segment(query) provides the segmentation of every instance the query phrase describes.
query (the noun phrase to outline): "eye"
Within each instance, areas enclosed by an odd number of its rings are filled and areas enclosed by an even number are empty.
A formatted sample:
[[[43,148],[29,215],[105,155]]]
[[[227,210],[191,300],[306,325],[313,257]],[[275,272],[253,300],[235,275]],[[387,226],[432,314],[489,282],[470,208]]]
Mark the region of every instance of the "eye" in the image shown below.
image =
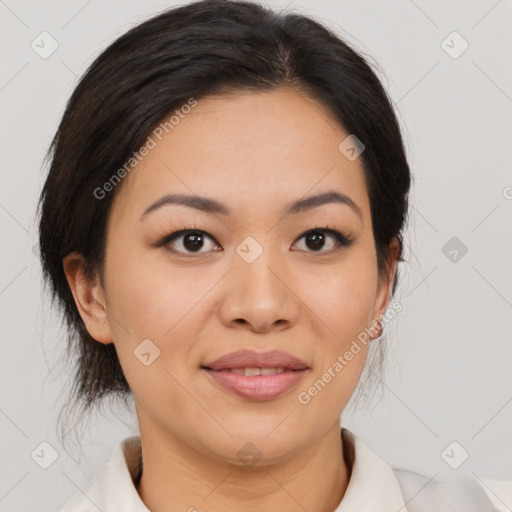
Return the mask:
[[[306,252],[328,252],[335,251],[344,247],[349,247],[352,243],[352,239],[335,230],[327,228],[315,228],[304,233],[298,240],[304,239],[305,246],[307,247]],[[325,250],[321,249],[328,248]]]
[[[183,229],[168,234],[157,243],[157,247],[164,247],[173,252],[184,254],[204,253],[212,250],[217,251],[222,250],[220,244],[210,235],[203,230],[199,229]],[[304,239],[305,249],[299,249],[308,252],[316,252],[329,253],[351,245],[352,239],[335,230],[328,228],[314,228],[303,233],[297,240]],[[208,240],[211,244],[208,248]]]
[[[196,230],[184,229],[172,233],[164,237],[157,245],[162,246],[169,247],[172,251],[185,254],[208,252],[208,250],[220,250],[214,248],[219,246],[215,239],[202,230]],[[205,241],[209,240],[214,244],[210,244],[210,248],[208,248],[208,244],[205,245]],[[205,248],[206,246],[206,250],[201,250]]]

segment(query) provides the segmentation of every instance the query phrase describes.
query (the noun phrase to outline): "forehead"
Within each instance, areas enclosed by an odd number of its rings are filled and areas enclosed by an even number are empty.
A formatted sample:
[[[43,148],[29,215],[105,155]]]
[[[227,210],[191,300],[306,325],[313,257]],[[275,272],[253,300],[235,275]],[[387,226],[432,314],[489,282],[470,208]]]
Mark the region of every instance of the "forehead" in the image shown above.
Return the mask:
[[[117,208],[144,205],[166,193],[182,193],[213,197],[229,205],[234,210],[263,205],[267,208],[284,204],[301,197],[334,189],[353,198],[365,214],[369,207],[361,158],[350,161],[337,147],[349,136],[323,104],[298,92],[287,90],[278,90],[270,92],[240,92],[219,96],[211,96],[198,100],[196,106],[179,111],[167,125],[161,125],[157,136],[151,134],[153,148],[141,160],[124,180]]]

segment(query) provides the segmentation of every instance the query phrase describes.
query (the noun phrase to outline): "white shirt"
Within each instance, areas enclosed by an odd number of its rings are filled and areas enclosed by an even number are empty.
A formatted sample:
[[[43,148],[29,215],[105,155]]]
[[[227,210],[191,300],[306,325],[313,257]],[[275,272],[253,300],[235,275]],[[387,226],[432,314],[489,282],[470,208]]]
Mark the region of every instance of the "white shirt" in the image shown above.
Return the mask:
[[[346,429],[341,428],[342,438],[351,448],[353,453],[352,470],[348,486],[339,506],[332,512],[410,512],[423,509],[414,507],[420,497],[427,498],[427,512],[454,510],[453,506],[449,509],[433,508],[432,503],[442,506],[447,501],[436,501],[436,489],[424,485],[419,474],[405,472],[415,488],[409,492],[412,498],[405,499],[401,485],[404,481],[399,470],[394,470],[378,456],[357,436]],[[76,493],[59,512],[146,512],[150,512],[141,499],[134,484],[140,476],[142,455],[140,436],[130,436],[120,441],[115,447],[110,459],[84,488]],[[484,488],[484,500],[492,504],[480,512],[491,511],[508,512],[512,511],[512,482],[505,481],[485,480],[485,485],[478,486],[478,493]],[[464,487],[461,492],[467,497]]]

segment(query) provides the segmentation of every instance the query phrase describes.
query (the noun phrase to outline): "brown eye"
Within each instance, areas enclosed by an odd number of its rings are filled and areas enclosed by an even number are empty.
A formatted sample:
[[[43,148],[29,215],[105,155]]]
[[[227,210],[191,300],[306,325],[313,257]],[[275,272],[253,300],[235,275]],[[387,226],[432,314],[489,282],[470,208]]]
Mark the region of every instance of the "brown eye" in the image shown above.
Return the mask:
[[[160,247],[167,247],[174,252],[176,252],[184,254],[208,252],[208,250],[217,250],[218,244],[213,237],[212,237],[205,232],[200,230],[181,230],[170,234],[163,238],[157,245]],[[210,248],[208,248],[208,241],[210,241]],[[205,247],[206,245],[206,250],[201,250]]]
[[[351,239],[346,237],[339,232],[331,229],[326,228],[310,230],[302,235],[299,239],[300,240],[304,239],[307,252],[327,252],[351,245],[352,241]]]
[[[325,233],[321,232],[312,232],[305,236],[305,242],[307,247],[313,250],[317,250],[322,249],[326,242],[326,237]]]
[[[184,235],[182,245],[188,250],[193,251],[197,251],[201,249],[204,244],[204,238],[203,234],[199,233],[190,233]]]

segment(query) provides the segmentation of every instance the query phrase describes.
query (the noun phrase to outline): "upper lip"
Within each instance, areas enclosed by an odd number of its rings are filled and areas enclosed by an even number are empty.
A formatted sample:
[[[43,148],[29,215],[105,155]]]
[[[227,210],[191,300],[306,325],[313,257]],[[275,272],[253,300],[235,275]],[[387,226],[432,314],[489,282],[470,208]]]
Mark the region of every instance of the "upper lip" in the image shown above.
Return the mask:
[[[208,368],[214,370],[218,370],[240,368],[282,368],[296,370],[308,369],[308,367],[303,361],[288,353],[278,350],[274,350],[263,352],[248,350],[242,350],[227,354],[213,361],[203,364],[202,367]]]

